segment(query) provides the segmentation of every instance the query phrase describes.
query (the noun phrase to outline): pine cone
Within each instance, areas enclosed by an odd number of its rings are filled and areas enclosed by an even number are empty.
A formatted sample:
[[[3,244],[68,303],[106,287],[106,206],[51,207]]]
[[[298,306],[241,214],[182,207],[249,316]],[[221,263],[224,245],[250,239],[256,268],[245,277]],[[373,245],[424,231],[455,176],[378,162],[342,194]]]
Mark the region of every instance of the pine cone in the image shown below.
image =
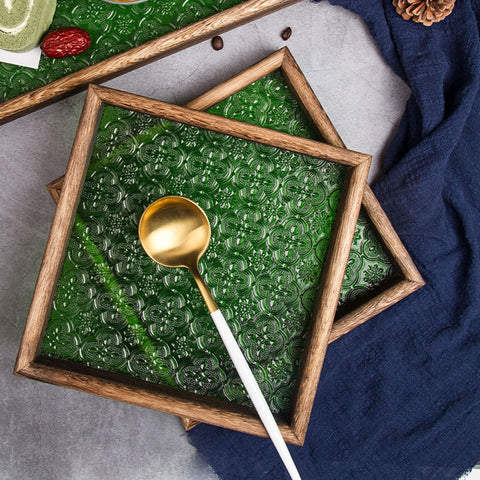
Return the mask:
[[[451,13],[454,7],[455,0],[393,0],[393,5],[396,9],[397,13],[407,20],[411,19],[415,22],[424,24],[426,26],[430,26],[434,23],[442,20]]]

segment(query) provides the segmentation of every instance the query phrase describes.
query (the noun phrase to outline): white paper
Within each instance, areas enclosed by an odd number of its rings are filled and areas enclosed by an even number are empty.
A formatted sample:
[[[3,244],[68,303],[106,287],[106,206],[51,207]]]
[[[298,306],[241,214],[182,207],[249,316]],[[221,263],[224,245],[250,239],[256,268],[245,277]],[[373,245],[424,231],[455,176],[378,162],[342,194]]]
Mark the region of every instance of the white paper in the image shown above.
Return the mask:
[[[0,62],[10,63],[16,65],[29,67],[34,69],[38,69],[41,55],[41,50],[39,46],[33,49],[26,52],[12,52],[0,49]]]

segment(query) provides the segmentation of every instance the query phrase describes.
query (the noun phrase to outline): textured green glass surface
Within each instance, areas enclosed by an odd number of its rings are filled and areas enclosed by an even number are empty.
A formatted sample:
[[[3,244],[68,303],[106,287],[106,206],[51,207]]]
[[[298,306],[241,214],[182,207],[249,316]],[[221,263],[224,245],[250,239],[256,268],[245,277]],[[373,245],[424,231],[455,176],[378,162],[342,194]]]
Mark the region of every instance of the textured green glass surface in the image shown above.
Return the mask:
[[[144,254],[138,242],[137,225],[144,208],[158,197],[169,194],[182,194],[198,202],[206,210],[212,225],[212,242],[202,262],[205,277],[233,329],[273,410],[288,413],[313,302],[346,169],[339,165],[107,106],[103,115],[42,350],[45,354],[204,394],[248,404],[248,399],[188,271],[159,267]],[[209,112],[312,138],[317,137],[279,73],[274,72],[214,107]],[[342,292],[342,301],[347,303],[392,276],[392,266],[365,216],[358,222]]]
[[[222,116],[295,135],[316,140],[324,141],[318,132],[312,127],[283,78],[280,72],[276,71],[270,74],[217,105],[211,108],[209,112]],[[371,294],[372,290],[381,285],[394,276],[394,268],[368,217],[362,209],[355,230],[354,237],[339,301],[339,306],[355,301],[361,301],[363,296]],[[335,164],[331,164],[331,176],[339,175],[340,171]],[[319,228],[323,228],[321,215],[316,221]]]
[[[53,59],[42,56],[38,70],[0,62],[0,102],[7,100],[51,82],[76,71],[151,40],[188,25],[243,2],[244,0],[150,0],[139,4],[127,5],[112,4],[101,0],[57,0],[57,7],[50,31],[63,27],[76,26],[85,29],[91,36],[92,44],[87,51],[79,55],[62,59]]]

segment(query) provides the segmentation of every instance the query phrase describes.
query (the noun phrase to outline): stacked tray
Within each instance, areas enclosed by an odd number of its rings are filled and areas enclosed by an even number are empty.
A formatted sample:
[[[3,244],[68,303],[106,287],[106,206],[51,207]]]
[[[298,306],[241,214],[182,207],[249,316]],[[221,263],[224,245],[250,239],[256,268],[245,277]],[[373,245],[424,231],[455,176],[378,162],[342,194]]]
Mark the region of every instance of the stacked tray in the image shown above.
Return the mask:
[[[288,442],[303,443],[326,345],[421,286],[423,281],[370,190],[364,190],[362,208],[357,220],[363,190],[352,179],[365,159],[361,154],[356,165],[316,99],[290,53],[285,48],[189,103],[187,107],[272,129],[262,139],[276,138],[275,130],[292,135],[289,139],[304,138],[334,144],[336,148],[315,144],[323,158],[315,158],[295,150],[235,136],[241,125],[229,124],[231,135],[164,117],[150,100],[104,89],[90,93],[79,129],[86,141],[75,145],[71,157],[82,156],[88,166],[85,182],[73,174],[50,184],[50,190],[60,205],[53,231],[57,233],[60,215],[69,210],[74,228],[61,227],[67,240],[64,262],[57,254],[50,267],[59,273],[58,286],[51,277],[40,282],[35,297],[48,293],[49,304],[40,314],[34,299],[24,339],[33,339],[38,351],[34,354],[22,343],[17,370],[20,374],[173,413],[197,421],[203,421],[257,434],[265,434],[187,272],[165,269],[152,263],[140,249],[136,231],[139,217],[148,203],[166,194],[181,194],[196,200],[208,213],[212,226],[212,244],[205,257],[205,276],[225,312],[271,406],[279,417],[282,431]]]

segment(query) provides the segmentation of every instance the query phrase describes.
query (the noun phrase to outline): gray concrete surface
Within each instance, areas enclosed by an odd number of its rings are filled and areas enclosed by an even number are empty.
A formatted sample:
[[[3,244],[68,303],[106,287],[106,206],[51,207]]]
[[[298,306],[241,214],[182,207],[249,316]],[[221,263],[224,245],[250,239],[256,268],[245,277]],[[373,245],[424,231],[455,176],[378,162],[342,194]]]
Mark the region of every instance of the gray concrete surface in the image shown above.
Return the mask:
[[[46,184],[64,172],[84,99],[82,93],[0,127],[0,312],[0,480],[94,480],[98,479],[137,480],[211,480],[217,477],[189,444],[179,421],[172,416],[13,376],[12,372],[55,206],[45,188]],[[371,181],[378,175],[383,155],[396,128],[410,93],[405,84],[386,66],[362,21],[349,12],[325,3],[318,5],[305,1],[223,35],[225,48],[217,52],[206,42],[142,68],[106,83],[113,87],[172,102],[183,103],[283,46],[288,45],[336,127],[349,148],[373,154],[374,162]],[[280,37],[280,32],[289,25],[294,33],[286,43]]]

